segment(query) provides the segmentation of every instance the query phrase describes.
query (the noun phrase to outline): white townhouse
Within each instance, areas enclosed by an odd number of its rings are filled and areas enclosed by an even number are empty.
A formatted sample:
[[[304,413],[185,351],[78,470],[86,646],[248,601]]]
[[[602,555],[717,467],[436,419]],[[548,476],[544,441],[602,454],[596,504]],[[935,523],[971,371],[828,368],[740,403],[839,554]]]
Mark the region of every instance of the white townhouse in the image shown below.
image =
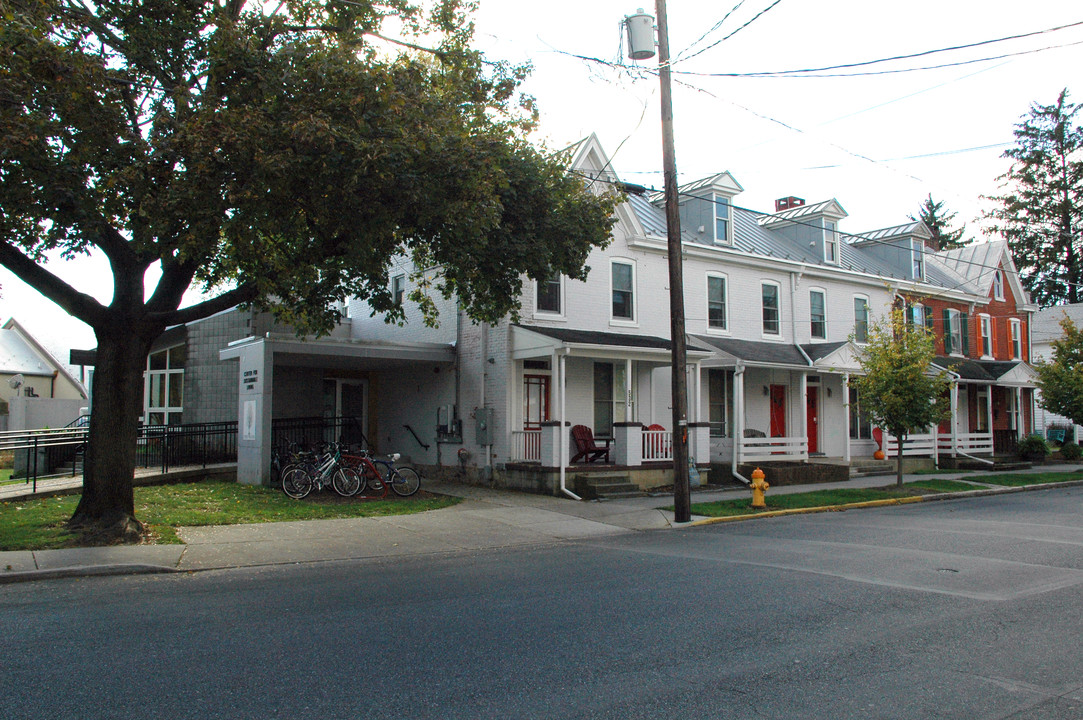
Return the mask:
[[[389,325],[362,302],[349,302],[340,325],[330,337],[303,341],[261,318],[234,311],[185,329],[186,362],[175,380],[184,385],[183,417],[210,421],[204,397],[234,407],[239,422],[238,475],[244,482],[259,482],[268,476],[271,446],[312,419],[338,422],[330,432],[364,439],[378,453],[398,452],[426,473],[578,497],[588,491],[590,476],[618,473],[642,488],[671,483],[670,327],[666,228],[662,197],[632,192],[618,207],[610,245],[590,252],[586,281],[558,277],[524,284],[519,323],[473,324],[450,300],[439,300],[440,326],[427,328],[409,295],[416,281],[414,267],[399,259],[388,278],[405,311],[406,325]],[[807,204],[796,197],[781,198],[771,214],[740,208],[738,180],[724,172],[680,188],[688,365],[690,454],[696,468],[716,479],[745,478],[758,463],[844,479],[854,461],[871,457],[879,445],[848,379],[860,369],[854,357],[869,327],[894,305],[905,302],[931,330],[944,329],[948,360],[960,354],[957,325],[995,299],[965,277],[950,255],[928,250],[929,231],[919,221],[859,234],[843,232],[847,211],[835,200]],[[1025,385],[1024,358],[1005,355],[1012,362],[989,362],[968,386],[966,421],[982,432],[981,403],[1004,375]],[[595,135],[570,148],[571,169],[603,193],[619,180]],[[931,430],[925,455],[954,454],[961,433]],[[212,354],[232,377],[233,387],[219,393]],[[998,396],[1018,408],[1028,397],[1008,392]],[[1003,268],[1019,294],[1009,257]],[[969,333],[979,343],[977,317]],[[1000,334],[1017,331],[1005,321]]]

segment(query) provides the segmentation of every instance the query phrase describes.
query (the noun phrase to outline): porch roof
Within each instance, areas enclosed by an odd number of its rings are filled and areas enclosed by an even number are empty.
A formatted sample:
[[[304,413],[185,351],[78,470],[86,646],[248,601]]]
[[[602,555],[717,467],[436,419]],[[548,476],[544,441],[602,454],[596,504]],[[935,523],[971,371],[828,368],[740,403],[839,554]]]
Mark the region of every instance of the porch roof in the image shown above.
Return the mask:
[[[239,359],[249,348],[262,347],[274,354],[274,365],[319,367],[331,369],[376,370],[390,369],[419,364],[452,364],[456,358],[454,345],[415,342],[409,343],[330,338],[299,338],[293,335],[269,333],[264,337],[248,337],[231,343],[218,353],[221,360]]]
[[[933,360],[933,365],[957,374],[963,383],[1031,387],[1035,386],[1036,373],[1030,366],[1021,361],[1007,361],[977,360],[965,358],[938,356]]]
[[[668,362],[672,351],[672,343],[669,339],[653,336],[547,327],[512,325],[512,355],[514,359],[548,357],[558,349],[566,348],[570,355],[615,358],[628,358]],[[701,359],[711,356],[710,349],[690,340],[687,346],[687,354],[690,359]]]
[[[774,367],[796,369],[806,369],[810,367],[810,361],[798,346],[792,344],[742,340],[711,336],[695,336],[700,342],[713,348],[715,357],[723,360],[725,365],[734,365],[739,362],[749,366],[762,367]]]

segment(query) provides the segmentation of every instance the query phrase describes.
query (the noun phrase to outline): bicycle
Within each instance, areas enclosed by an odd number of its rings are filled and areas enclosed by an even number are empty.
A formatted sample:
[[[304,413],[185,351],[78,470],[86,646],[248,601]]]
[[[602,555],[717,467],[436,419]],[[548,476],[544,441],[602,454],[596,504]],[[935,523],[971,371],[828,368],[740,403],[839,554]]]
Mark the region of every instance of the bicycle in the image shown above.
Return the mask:
[[[362,451],[358,455],[343,455],[343,460],[356,471],[360,478],[359,494],[369,488],[377,492],[382,490],[385,496],[389,487],[398,496],[407,497],[416,493],[420,487],[420,475],[412,467],[396,467],[395,463],[402,457],[399,453],[392,453],[387,460],[375,459],[368,452]]]
[[[329,484],[338,495],[349,497],[359,492],[362,486],[362,479],[355,469],[342,462],[340,450],[337,444],[331,442],[325,452],[319,455],[302,454],[298,457],[298,461],[283,468],[281,485],[285,494],[294,499],[303,499],[314,489],[321,490]]]

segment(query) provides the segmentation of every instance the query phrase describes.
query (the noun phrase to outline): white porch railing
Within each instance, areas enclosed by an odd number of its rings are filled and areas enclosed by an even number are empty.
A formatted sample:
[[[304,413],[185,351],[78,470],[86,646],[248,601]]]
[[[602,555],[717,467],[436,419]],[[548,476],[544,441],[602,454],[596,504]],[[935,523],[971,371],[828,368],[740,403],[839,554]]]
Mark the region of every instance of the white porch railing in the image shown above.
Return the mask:
[[[968,454],[992,454],[994,449],[992,432],[985,433],[962,433],[957,435],[956,451]],[[938,446],[941,453],[950,453],[952,449],[952,434],[941,433],[938,437]]]
[[[521,431],[512,431],[512,462],[539,462],[541,458],[541,430],[523,430]]]
[[[937,440],[930,432],[923,434],[912,434],[906,437],[903,450],[903,456],[931,457],[936,454]],[[885,453],[888,458],[897,457],[898,444],[896,438],[885,435]]]
[[[806,437],[752,437],[754,438],[741,438],[739,460],[741,462],[755,462],[789,460],[808,460],[808,442]]]
[[[642,435],[642,461],[673,461],[673,438],[672,431],[660,430],[643,430]]]

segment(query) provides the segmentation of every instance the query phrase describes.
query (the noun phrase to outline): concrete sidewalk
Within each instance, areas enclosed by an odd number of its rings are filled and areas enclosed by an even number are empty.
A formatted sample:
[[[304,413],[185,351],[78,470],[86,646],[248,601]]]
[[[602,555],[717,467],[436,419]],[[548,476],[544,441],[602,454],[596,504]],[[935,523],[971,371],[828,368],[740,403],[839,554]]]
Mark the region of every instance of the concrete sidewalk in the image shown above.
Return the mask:
[[[457,506],[413,515],[181,528],[179,534],[185,544],[98,547],[57,550],[0,552],[0,583],[54,577],[192,571],[282,564],[400,557],[545,544],[632,532],[684,527],[674,523],[671,496],[587,502],[472,486],[424,483],[425,490],[463,498]],[[874,487],[894,483],[894,476],[872,476],[836,483],[771,487],[769,495],[848,487]],[[751,496],[746,488],[694,491],[692,503]],[[981,472],[945,473],[935,477],[959,479],[981,488]],[[1080,465],[1057,465],[1022,472],[1081,470]],[[907,481],[928,477],[907,475]]]

